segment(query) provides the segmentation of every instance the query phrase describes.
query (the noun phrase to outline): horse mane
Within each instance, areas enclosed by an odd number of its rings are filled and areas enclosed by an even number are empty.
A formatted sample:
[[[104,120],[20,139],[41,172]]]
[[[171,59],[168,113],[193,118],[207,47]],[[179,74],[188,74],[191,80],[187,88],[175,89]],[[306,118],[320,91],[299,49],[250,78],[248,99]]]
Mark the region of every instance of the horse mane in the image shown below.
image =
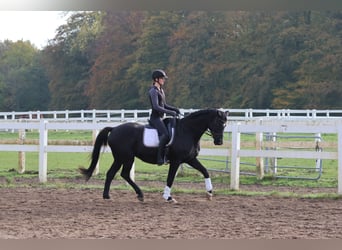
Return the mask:
[[[181,121],[188,125],[192,127],[196,127],[200,126],[199,121],[200,123],[199,119],[208,119],[208,114],[209,116],[209,117],[213,117],[214,114],[216,114],[217,110],[212,108],[207,108],[209,109],[203,109],[196,111],[193,112],[185,116]]]
[[[217,111],[218,110],[211,108],[206,108],[208,109],[204,109],[193,112],[184,117],[185,120],[185,118],[188,119],[193,119],[198,117],[199,116],[204,115],[202,114],[213,113]]]

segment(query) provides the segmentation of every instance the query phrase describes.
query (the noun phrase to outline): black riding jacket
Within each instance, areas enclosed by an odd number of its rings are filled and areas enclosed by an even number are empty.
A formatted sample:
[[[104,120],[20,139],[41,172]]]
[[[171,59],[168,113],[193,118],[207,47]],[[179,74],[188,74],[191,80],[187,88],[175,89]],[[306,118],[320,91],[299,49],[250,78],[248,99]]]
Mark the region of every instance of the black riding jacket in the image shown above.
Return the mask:
[[[179,112],[178,109],[170,105],[166,104],[164,91],[161,87],[160,91],[155,85],[151,86],[148,92],[149,94],[149,98],[151,103],[152,111],[150,118],[152,119],[155,118],[163,118],[165,113],[172,116],[176,116]]]

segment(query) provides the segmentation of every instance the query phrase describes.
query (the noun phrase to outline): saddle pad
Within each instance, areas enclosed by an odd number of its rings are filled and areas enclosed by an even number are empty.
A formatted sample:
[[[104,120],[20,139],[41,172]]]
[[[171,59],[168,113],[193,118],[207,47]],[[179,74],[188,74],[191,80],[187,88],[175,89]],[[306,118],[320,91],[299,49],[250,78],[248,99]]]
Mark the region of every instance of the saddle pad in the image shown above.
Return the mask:
[[[155,129],[148,128],[144,128],[143,138],[143,142],[146,147],[158,147],[159,143],[159,139],[157,130]]]

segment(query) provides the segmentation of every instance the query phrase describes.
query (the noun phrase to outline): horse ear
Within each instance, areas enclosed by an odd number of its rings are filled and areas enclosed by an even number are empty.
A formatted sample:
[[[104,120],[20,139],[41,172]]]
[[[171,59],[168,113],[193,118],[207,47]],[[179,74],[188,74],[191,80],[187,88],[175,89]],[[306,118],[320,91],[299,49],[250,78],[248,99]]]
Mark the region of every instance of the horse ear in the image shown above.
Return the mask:
[[[229,115],[229,111],[218,110],[218,112],[217,112],[220,117],[224,118],[228,116]]]

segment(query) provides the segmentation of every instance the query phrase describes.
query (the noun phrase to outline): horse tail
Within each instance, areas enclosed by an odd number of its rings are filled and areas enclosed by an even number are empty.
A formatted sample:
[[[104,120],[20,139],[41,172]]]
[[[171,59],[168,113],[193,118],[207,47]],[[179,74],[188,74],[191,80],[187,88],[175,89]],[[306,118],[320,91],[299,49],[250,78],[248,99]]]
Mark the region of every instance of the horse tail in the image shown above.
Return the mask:
[[[79,169],[80,172],[85,178],[87,182],[91,177],[96,167],[97,163],[99,159],[100,153],[102,146],[106,146],[108,142],[108,135],[112,130],[114,128],[110,127],[104,127],[99,133],[96,138],[93,150],[91,156],[91,161],[90,165],[88,169],[81,167]]]

